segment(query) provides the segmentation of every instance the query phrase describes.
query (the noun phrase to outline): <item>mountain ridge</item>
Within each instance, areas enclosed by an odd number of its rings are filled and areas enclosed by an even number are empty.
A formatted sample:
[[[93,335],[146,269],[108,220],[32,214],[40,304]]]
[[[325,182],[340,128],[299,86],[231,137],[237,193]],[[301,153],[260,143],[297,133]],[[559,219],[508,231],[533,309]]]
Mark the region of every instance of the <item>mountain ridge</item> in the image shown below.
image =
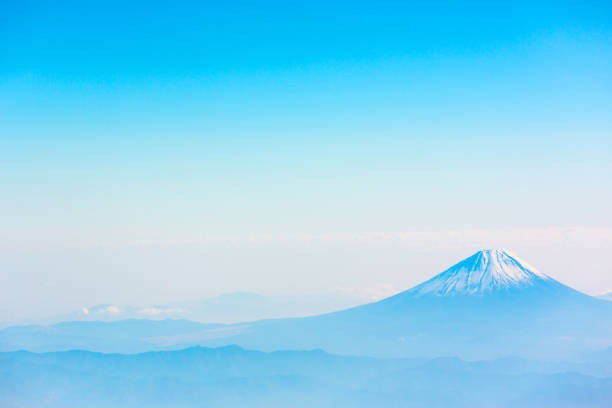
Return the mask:
[[[79,408],[84,406],[99,407],[135,407],[164,408],[169,406],[192,407],[212,406],[229,408],[238,406],[271,407],[352,407],[411,406],[478,408],[495,407],[515,407],[569,406],[563,402],[580,396],[581,406],[607,407],[612,393],[611,370],[596,363],[548,362],[513,359],[482,361],[468,361],[457,359],[375,359],[363,357],[333,355],[316,350],[308,351],[282,351],[267,353],[229,346],[221,348],[192,348],[180,350],[133,354],[111,354],[80,351],[45,353],[16,352],[0,354],[0,407],[17,407]]]

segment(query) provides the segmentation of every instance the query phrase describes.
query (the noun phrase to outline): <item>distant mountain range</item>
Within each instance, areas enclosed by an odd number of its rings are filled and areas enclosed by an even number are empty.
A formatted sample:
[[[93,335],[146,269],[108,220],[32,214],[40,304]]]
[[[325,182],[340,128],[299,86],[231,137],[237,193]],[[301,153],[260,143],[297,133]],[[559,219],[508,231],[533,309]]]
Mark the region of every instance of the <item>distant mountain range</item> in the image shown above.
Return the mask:
[[[40,351],[68,350],[74,348],[112,352],[123,351],[130,352],[204,345],[213,347],[234,344],[247,348],[268,351],[287,349],[302,350],[318,348],[338,354],[389,357],[426,357],[455,356],[471,359],[486,359],[510,356],[533,358],[569,358],[589,351],[608,348],[612,343],[612,303],[591,297],[566,286],[534,268],[511,253],[501,250],[483,250],[469,257],[429,280],[411,289],[380,301],[332,313],[308,317],[266,320],[230,325],[207,325],[182,321],[153,322],[141,321],[105,323],[85,322],[66,323],[50,326],[11,327],[0,331],[0,349],[7,351],[21,349]],[[122,338],[108,334],[122,331]],[[138,328],[131,336],[131,324]]]
[[[320,407],[452,407],[456,408],[513,407],[572,407],[607,408],[612,400],[612,365],[595,362],[574,363],[529,361],[515,358],[498,360],[468,362],[453,358],[423,359],[377,359],[361,357],[340,357],[320,351],[287,351],[268,353],[249,351],[236,347],[213,348],[194,348],[169,352],[153,352],[132,355],[106,354],[79,351],[39,354],[24,352],[0,353],[0,407],[93,408],[112,407],[116,408],[209,407],[223,408],[238,407]],[[610,361],[612,354],[608,353],[593,360]]]

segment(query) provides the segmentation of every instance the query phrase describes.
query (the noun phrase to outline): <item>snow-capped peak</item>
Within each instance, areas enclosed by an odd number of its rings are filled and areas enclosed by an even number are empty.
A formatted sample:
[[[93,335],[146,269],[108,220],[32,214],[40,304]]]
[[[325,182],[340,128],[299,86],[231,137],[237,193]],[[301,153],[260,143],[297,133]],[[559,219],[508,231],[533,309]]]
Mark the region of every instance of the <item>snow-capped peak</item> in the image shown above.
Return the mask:
[[[415,287],[409,291],[416,295],[422,295],[427,294],[440,296],[473,295],[519,287],[532,286],[539,282],[552,280],[550,278],[516,256],[505,250],[495,249],[486,249],[478,252],[453,266],[431,279]]]

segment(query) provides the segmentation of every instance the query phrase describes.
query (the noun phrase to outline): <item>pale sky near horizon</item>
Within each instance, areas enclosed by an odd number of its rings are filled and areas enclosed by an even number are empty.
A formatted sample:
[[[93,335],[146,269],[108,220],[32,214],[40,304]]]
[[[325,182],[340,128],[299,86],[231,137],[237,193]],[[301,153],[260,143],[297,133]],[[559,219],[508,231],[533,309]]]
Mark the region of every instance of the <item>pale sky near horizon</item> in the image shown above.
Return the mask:
[[[147,2],[108,1],[97,5],[66,1],[28,1],[0,4],[0,321],[41,316],[97,303],[144,304],[189,299],[241,290],[271,293],[355,292],[378,297],[411,286],[484,247],[505,247],[563,282],[593,295],[612,290],[612,13],[609,2],[511,2],[507,6],[485,2],[312,2],[297,7],[281,2]]]

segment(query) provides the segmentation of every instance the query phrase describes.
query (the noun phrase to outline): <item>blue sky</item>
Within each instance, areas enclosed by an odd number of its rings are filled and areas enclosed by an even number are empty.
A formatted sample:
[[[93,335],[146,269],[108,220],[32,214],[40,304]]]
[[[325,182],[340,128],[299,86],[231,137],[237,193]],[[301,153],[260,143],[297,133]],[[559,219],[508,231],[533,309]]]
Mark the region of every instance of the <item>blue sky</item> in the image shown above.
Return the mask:
[[[283,2],[118,2],[25,1],[0,4],[0,243],[4,257],[5,291],[18,294],[31,283],[40,285],[30,293],[68,307],[90,297],[102,300],[116,295],[127,268],[135,274],[131,289],[148,269],[151,251],[136,251],[114,267],[81,266],[79,251],[52,249],[64,245],[122,248],[140,242],[187,242],[251,237],[388,233],[438,230],[443,241],[450,231],[495,231],[477,243],[504,243],[502,230],[547,231],[569,228],[580,232],[573,242],[579,251],[565,251],[563,263],[552,260],[557,234],[549,236],[549,254],[529,262],[574,265],[579,257],[595,258],[592,276],[571,281],[589,291],[612,287],[606,257],[612,225],[612,115],[612,9],[604,2],[400,2],[310,2],[296,6]],[[200,279],[209,292],[237,289],[288,291],[309,273],[290,263],[303,260],[289,249],[276,248],[267,259],[241,261],[241,246],[228,259],[204,268],[207,258],[195,249],[186,259],[179,281]],[[400,271],[419,266],[432,273],[439,266],[415,260],[415,253],[397,253],[387,281],[416,283]],[[51,276],[69,281],[83,275],[81,298],[61,296],[44,281]],[[288,259],[278,270],[297,270],[283,281],[267,273],[274,256]],[[331,261],[350,269],[356,260],[339,250]],[[354,285],[376,285],[375,264]],[[186,283],[176,285],[169,297],[195,296]],[[223,269],[230,280],[207,282],[217,267]],[[331,283],[321,274],[310,290],[327,288]],[[28,296],[15,296],[9,305],[15,310]],[[179,255],[173,252],[163,259],[171,266]],[[521,249],[537,258],[536,244]],[[441,249],[449,259],[462,251]],[[251,281],[243,270],[248,266],[257,277]],[[338,281],[352,287],[350,273]],[[158,284],[151,292],[163,296],[163,284]],[[577,275],[570,269],[559,272],[569,279]],[[104,285],[98,280],[101,273],[110,274]],[[106,256],[97,251],[91,263]]]

